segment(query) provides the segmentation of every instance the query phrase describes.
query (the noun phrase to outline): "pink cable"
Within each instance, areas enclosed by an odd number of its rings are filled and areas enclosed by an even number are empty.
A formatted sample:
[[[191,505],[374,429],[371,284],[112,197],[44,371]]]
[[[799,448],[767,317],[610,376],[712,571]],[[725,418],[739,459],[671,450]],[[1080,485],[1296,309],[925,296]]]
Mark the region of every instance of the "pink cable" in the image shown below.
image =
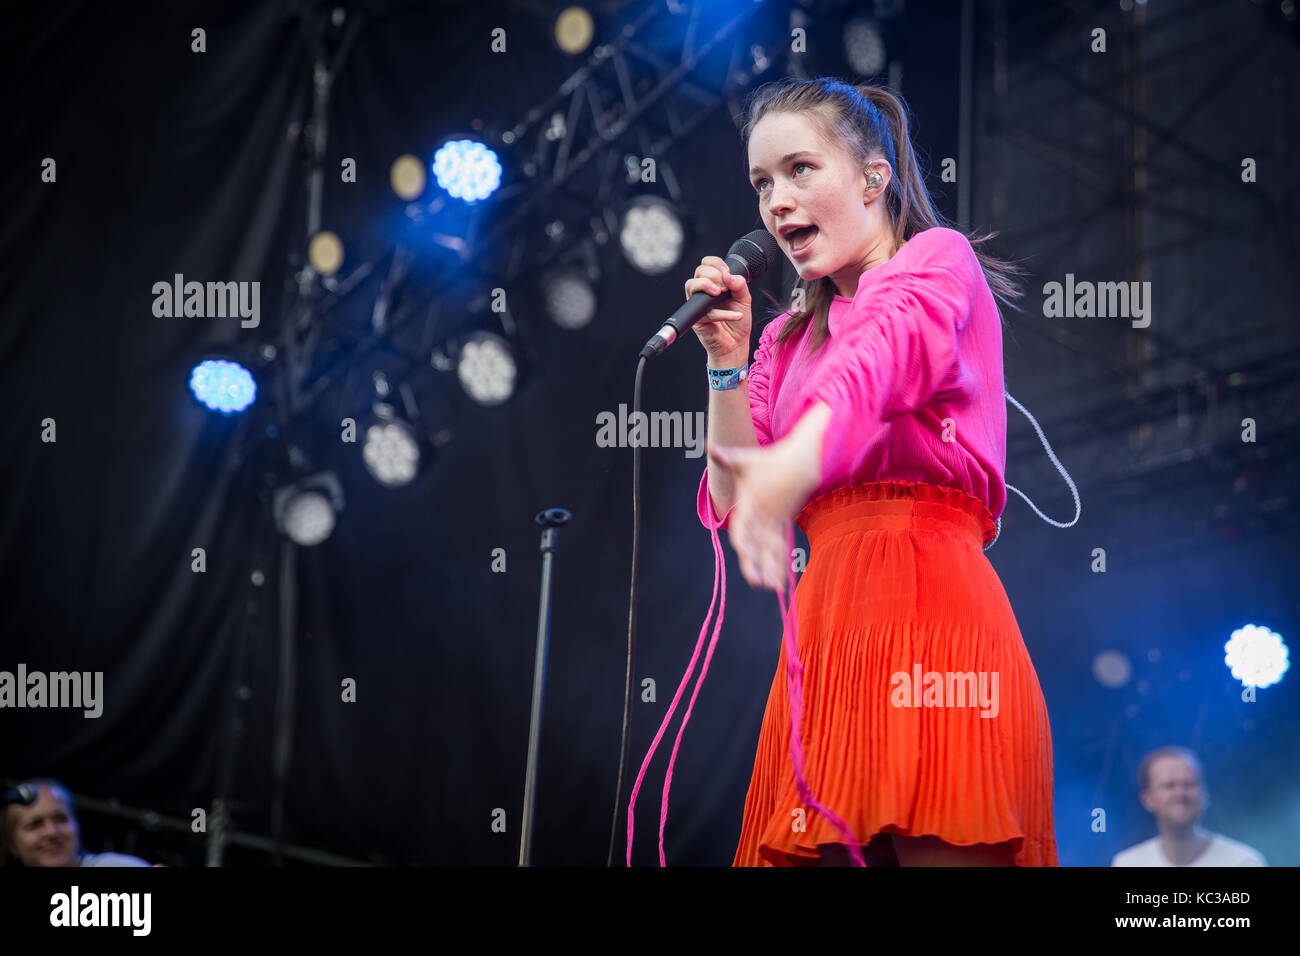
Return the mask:
[[[828,819],[846,841],[855,866],[866,866],[857,837],[839,816],[816,800],[804,776],[804,757],[800,737],[803,704],[802,695],[803,667],[799,658],[796,630],[795,589],[792,561],[788,566],[789,607],[788,613],[784,594],[777,592],[785,626],[787,665],[787,677],[791,719],[789,744],[795,771],[798,790],[803,801]],[[787,524],[787,554],[793,554],[794,548],[793,527]]]
[[[664,836],[673,768],[683,735],[718,640],[725,615],[726,586],[725,561],[716,527],[710,527],[715,562],[715,574],[712,598],[691,659],[663,721],[644,759],[632,790],[628,811],[626,862],[630,868],[634,833],[634,807],[647,769],[694,671],[714,607],[718,604],[719,580],[722,586],[722,600],[703,666],[675,741],[664,783],[658,843],[661,866],[666,866]],[[789,611],[783,592],[777,592],[784,625],[791,721],[789,744],[795,771],[798,790],[803,801],[827,818],[846,841],[855,866],[866,865],[856,836],[840,817],[816,800],[804,776],[804,757],[800,737],[802,721],[802,684],[803,668],[799,659],[796,629],[795,588],[792,565],[788,565]],[[792,554],[794,549],[793,528],[787,524],[787,553]]]
[[[725,611],[726,582],[725,567],[725,559],[716,529],[711,529],[715,550],[716,569],[720,569],[722,582],[722,600],[711,641],[697,682],[676,739],[665,779],[661,808],[661,816],[659,834],[659,844],[660,866],[667,866],[664,850],[664,833],[673,767],[686,725],[689,721],[694,704],[704,680],[719,637]]]
[[[722,603],[699,683],[702,682],[719,635],[725,611],[725,565],[717,527],[710,528],[715,560],[715,574],[712,599],[688,668],[681,681],[667,713],[644,759],[632,790],[628,811],[626,851],[626,863],[630,868],[634,833],[634,808],[643,779],[659,743],[675,711],[683,692],[693,673],[718,597],[720,579],[722,584]],[[671,779],[672,765],[671,761],[665,781],[659,836],[660,866],[666,866],[663,844],[664,827],[666,822],[667,800]],[[678,746],[690,715],[689,706],[677,739]],[[698,682],[691,700],[692,707],[699,688]],[[677,752],[676,745],[672,754],[674,760]]]

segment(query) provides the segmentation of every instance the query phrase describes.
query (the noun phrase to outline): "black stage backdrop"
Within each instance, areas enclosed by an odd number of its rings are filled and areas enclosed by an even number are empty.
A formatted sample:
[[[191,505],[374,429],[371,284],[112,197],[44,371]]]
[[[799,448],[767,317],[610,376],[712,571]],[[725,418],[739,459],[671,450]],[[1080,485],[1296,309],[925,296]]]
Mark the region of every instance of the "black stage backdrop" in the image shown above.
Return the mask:
[[[230,2],[172,5],[65,4],[38,12],[9,30],[3,247],[0,563],[4,669],[103,671],[104,714],[23,710],[4,713],[0,776],[57,775],[73,789],[184,818],[216,797],[234,715],[243,715],[229,797],[240,830],[271,833],[276,696],[291,679],[294,703],[282,832],[284,840],[374,862],[508,865],[517,858],[540,572],[536,512],[557,505],[574,513],[560,537],[534,859],[549,864],[603,864],[617,768],[629,577],[631,450],[596,447],[596,414],[630,402],[636,351],[680,298],[692,265],[758,224],[736,130],[721,117],[695,135],[682,187],[702,227],[678,270],[654,280],[607,256],[598,319],[578,334],[535,320],[520,331],[538,371],[509,406],[482,410],[447,389],[420,395],[454,434],[430,469],[404,490],[379,489],[337,434],[340,418],[365,412],[364,365],[299,424],[316,468],[339,473],[347,503],[331,538],[284,567],[268,496],[290,476],[247,418],[216,417],[187,399],[186,374],[203,349],[274,341],[287,317],[288,251],[302,248],[305,201],[302,126],[310,115],[312,61],[295,4]],[[511,5],[390,6],[348,7],[364,20],[333,87],[325,166],[324,225],[340,234],[353,262],[384,245],[383,219],[399,208],[387,184],[390,161],[480,117],[508,126],[572,72],[536,18]],[[678,758],[667,833],[670,863],[729,863],[780,636],[776,596],[748,590],[725,538],[729,584],[727,624]],[[709,603],[712,552],[693,505],[703,462],[673,448],[646,450],[638,682],[656,680],[657,702],[636,704],[627,792],[682,673]],[[1013,497],[993,559],[1017,610],[1061,739],[1073,688],[1099,642],[1150,588],[1080,578],[1092,540],[1072,543],[1073,579],[1052,578],[1017,542],[1061,549],[1067,533],[1045,528]],[[154,317],[152,285],[179,272],[188,279],[260,281],[262,321]],[[703,353],[690,336],[646,371],[645,409],[705,409]],[[957,85],[916,68],[905,87],[927,159],[955,155]],[[1278,539],[1231,560],[1215,557],[1223,589],[1254,588],[1293,618]],[[909,54],[954,63],[958,26],[909,4]],[[659,795],[675,723],[641,792],[635,863],[654,863]],[[283,663],[276,626],[286,574],[299,582],[296,656]],[[1058,806],[1058,829],[1087,834],[1088,782],[1079,805]],[[481,48],[494,25],[514,29],[512,55],[488,60]],[[1042,507],[1068,519],[1070,503],[1059,484],[1029,490]],[[1073,752],[1058,742],[1058,775],[1078,784]],[[944,212],[955,214],[953,190],[931,178]],[[357,183],[338,181],[342,158],[356,158]],[[190,52],[190,30],[207,29],[207,53]],[[57,159],[57,183],[39,181],[44,157]],[[1123,844],[1073,856],[1100,863]],[[56,421],[57,442],[41,442],[43,419]],[[192,571],[192,549],[205,548],[206,571]],[[1219,595],[1186,596],[1185,614]],[[505,549],[507,572],[492,572],[495,548]],[[356,702],[340,700],[344,680],[356,681]],[[495,809],[506,812],[507,833],[492,831]],[[1017,344],[1007,339],[1009,380]]]

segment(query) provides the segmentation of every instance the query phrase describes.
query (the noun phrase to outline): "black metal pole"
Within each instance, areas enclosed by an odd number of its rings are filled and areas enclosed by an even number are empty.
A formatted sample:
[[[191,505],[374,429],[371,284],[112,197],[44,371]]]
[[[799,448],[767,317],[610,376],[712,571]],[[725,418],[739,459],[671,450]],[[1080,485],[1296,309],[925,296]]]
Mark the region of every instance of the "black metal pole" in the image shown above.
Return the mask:
[[[279,591],[278,626],[280,645],[279,673],[276,697],[271,769],[272,784],[271,795],[270,833],[273,843],[272,866],[284,866],[284,846],[283,837],[286,796],[291,763],[295,723],[294,719],[296,695],[298,604],[297,558],[298,546],[286,536],[280,541],[281,557],[278,577]]]
[[[222,717],[226,732],[215,776],[215,791],[207,824],[206,867],[222,867],[230,828],[239,756],[248,718],[249,702],[252,696],[252,681],[249,669],[250,644],[257,643],[254,633],[265,628],[264,602],[266,575],[263,570],[269,547],[266,537],[275,533],[269,498],[264,489],[259,495],[258,513],[252,532],[252,558],[244,613],[236,643],[231,675],[231,695],[226,704],[228,711]],[[237,433],[227,467],[232,472],[243,465],[234,450],[241,444]],[[245,418],[240,424],[239,433],[243,432],[249,419]],[[268,483],[273,477],[272,472],[266,472]]]
[[[520,867],[531,865],[531,850],[536,800],[536,779],[549,640],[552,563],[558,542],[558,529],[572,517],[565,509],[553,508],[539,513],[534,520],[544,528],[541,536],[542,570],[532,704],[523,807],[519,862]]]

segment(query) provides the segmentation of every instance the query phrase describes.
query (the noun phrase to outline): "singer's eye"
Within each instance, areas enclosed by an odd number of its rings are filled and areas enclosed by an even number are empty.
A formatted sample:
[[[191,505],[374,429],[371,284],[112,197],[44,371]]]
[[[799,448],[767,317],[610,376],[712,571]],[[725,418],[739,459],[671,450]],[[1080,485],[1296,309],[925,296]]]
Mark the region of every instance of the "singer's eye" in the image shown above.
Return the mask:
[[[764,184],[769,181],[765,178],[761,178],[755,182],[755,190],[761,192]],[[801,167],[805,167],[812,169],[811,165],[803,162],[799,162],[792,168],[796,171]]]

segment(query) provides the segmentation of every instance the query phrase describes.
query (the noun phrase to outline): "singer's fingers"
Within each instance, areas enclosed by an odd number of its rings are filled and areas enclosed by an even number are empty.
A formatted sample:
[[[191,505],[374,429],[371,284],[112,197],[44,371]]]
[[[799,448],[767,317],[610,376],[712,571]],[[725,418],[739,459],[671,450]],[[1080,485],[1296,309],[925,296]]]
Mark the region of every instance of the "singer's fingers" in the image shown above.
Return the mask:
[[[749,584],[756,589],[778,590],[782,586],[783,552],[784,544],[775,541],[764,519],[757,514],[748,513],[738,516],[733,513],[732,524],[732,538],[742,569]]]
[[[761,553],[761,549],[752,538],[745,544],[745,556],[742,566],[747,581],[753,589],[770,590],[774,589],[771,581],[772,577],[765,556]]]
[[[769,536],[765,552],[765,569],[764,576],[768,587],[773,590],[779,590],[786,583],[784,575],[785,570],[783,557],[784,551],[784,542]]]
[[[703,274],[690,278],[685,285],[685,292],[688,299],[697,292],[703,291],[711,295],[719,295],[724,294],[728,291],[721,279],[713,275]]]
[[[757,569],[752,559],[752,552],[748,544],[746,530],[742,522],[733,523],[731,534],[732,546],[737,558],[737,562],[743,575],[751,586],[756,586],[757,580]],[[736,519],[733,511],[733,521]]]
[[[748,283],[744,276],[739,274],[732,274],[727,280],[730,296],[736,302],[744,306],[748,307],[751,300],[751,293],[748,287]]]

